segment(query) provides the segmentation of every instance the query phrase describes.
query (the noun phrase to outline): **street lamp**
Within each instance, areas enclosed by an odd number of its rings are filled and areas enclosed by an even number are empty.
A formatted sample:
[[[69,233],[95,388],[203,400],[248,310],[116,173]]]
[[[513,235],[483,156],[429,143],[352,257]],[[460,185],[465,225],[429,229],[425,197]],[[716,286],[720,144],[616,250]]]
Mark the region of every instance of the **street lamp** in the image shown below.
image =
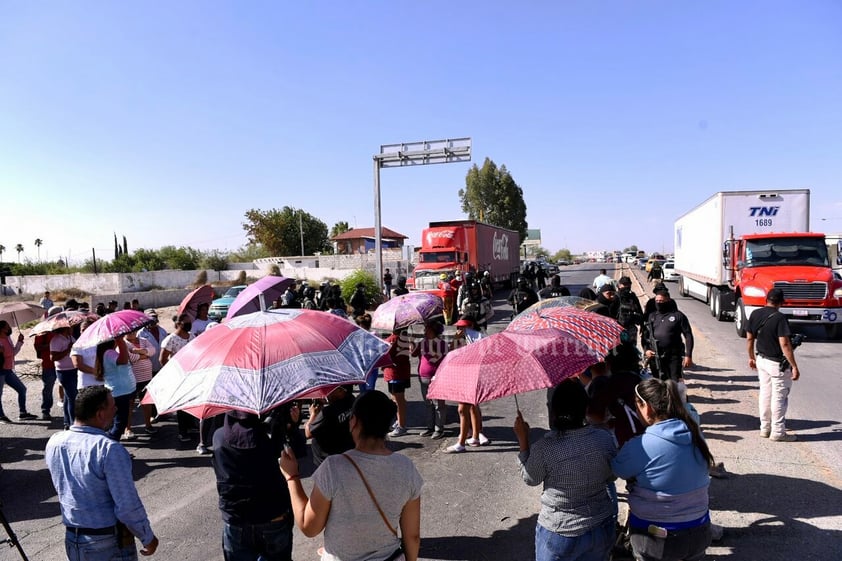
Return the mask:
[[[471,137],[463,138],[381,145],[379,153],[373,156],[374,170],[375,240],[376,268],[376,281],[382,292],[383,259],[382,254],[382,236],[381,213],[380,184],[380,168],[386,168],[445,163],[466,162],[471,161]]]

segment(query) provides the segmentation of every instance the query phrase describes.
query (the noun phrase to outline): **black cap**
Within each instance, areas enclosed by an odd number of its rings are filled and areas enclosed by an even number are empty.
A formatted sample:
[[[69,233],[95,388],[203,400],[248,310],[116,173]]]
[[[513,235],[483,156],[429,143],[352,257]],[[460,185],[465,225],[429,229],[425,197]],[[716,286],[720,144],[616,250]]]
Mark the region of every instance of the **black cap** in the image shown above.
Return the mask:
[[[622,276],[618,281],[618,285],[626,285],[631,286],[631,281],[630,277],[626,276]]]
[[[610,292],[616,292],[616,290],[612,283],[605,283],[599,288],[599,292],[601,293]]]
[[[782,304],[785,299],[783,290],[779,288],[772,288],[767,294],[766,301],[773,304]]]

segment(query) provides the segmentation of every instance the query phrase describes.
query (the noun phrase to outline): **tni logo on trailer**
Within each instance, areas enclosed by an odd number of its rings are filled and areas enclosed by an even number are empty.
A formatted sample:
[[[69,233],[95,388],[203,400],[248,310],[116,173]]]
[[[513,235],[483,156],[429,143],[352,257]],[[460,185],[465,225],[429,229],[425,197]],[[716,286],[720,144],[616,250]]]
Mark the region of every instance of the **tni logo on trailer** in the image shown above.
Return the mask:
[[[756,207],[750,207],[750,217],[764,217],[766,216],[771,217],[776,216],[781,206],[772,206],[768,207],[762,206]]]

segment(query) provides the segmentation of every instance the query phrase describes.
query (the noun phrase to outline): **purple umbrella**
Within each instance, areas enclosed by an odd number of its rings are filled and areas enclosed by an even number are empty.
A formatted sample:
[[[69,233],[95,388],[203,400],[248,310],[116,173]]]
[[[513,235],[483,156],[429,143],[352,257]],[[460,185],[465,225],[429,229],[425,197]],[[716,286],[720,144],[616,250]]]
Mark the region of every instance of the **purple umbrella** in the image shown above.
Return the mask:
[[[230,319],[237,316],[251,313],[261,311],[260,300],[260,295],[262,294],[267,307],[287,289],[290,285],[294,284],[295,280],[281,276],[275,276],[271,275],[262,278],[253,283],[243,290],[230,305],[225,319]]]
[[[422,292],[414,292],[393,298],[378,307],[372,315],[372,329],[392,331],[406,327],[413,324],[421,324],[434,317],[442,315],[443,305],[442,299],[438,295]]]

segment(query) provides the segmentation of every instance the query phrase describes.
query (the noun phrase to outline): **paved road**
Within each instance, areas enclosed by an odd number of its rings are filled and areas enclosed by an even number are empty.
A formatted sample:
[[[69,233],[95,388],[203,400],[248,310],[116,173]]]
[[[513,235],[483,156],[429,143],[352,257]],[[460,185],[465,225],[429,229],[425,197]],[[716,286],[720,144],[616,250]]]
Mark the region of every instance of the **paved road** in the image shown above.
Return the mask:
[[[744,341],[736,338],[731,324],[715,322],[701,303],[679,297],[679,307],[689,315],[698,338],[697,368],[688,374],[691,395],[702,415],[705,430],[714,452],[733,475],[730,479],[713,481],[711,491],[714,520],[726,527],[725,539],[709,551],[709,558],[739,561],[809,559],[842,559],[842,477],[839,441],[842,436],[842,416],[839,412],[840,390],[834,365],[840,344],[810,340],[797,352],[805,375],[792,396],[791,425],[802,441],[794,444],[774,444],[756,437],[755,378],[746,368]],[[540,490],[523,485],[515,466],[516,445],[511,429],[515,411],[514,399],[503,399],[483,406],[487,434],[493,445],[455,456],[443,453],[453,438],[434,441],[417,436],[417,427],[409,436],[393,441],[394,448],[414,459],[426,482],[422,504],[422,558],[430,560],[530,560]],[[168,421],[156,437],[128,444],[136,458],[133,472],[161,543],[155,558],[200,561],[221,559],[220,526],[213,475],[209,459],[178,443],[174,423]],[[31,560],[63,560],[63,536],[56,497],[43,463],[43,448],[51,432],[43,422],[0,426],[0,491],[5,513]],[[519,405],[536,432],[548,422],[543,391],[520,396]],[[591,264],[564,268],[561,274],[573,292],[592,281],[600,266]],[[315,560],[320,538],[308,539],[295,532],[295,560]],[[424,414],[417,386],[410,389],[410,426],[421,427]],[[510,314],[501,292],[494,303],[498,311],[491,331],[503,328]],[[6,389],[3,402],[8,411],[16,412],[12,392]],[[36,404],[37,381],[28,379],[30,404]],[[12,550],[0,547],[0,561],[18,558]],[[450,411],[451,432],[456,426],[455,406]]]

